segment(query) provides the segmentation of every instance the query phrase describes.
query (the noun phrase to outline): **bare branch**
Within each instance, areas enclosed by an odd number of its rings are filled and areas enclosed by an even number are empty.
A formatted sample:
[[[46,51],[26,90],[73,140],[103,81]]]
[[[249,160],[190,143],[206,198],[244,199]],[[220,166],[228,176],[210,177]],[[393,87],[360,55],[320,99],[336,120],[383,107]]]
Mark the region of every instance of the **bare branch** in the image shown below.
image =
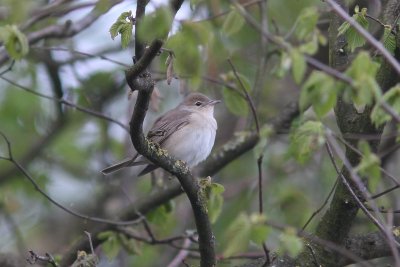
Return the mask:
[[[8,160],[15,165],[18,169],[29,181],[33,186],[36,191],[37,191],[48,200],[53,204],[68,213],[76,217],[86,220],[102,223],[115,225],[122,226],[131,225],[140,223],[142,218],[137,219],[129,221],[118,221],[105,219],[86,215],[75,211],[61,204],[48,195],[46,192],[44,192],[32,176],[27,172],[23,166],[19,164],[19,162],[14,159],[12,154],[11,143],[7,137],[4,133],[0,131],[0,134],[4,139],[7,144],[8,150],[8,157],[1,157],[0,159]]]
[[[17,83],[5,77],[1,76],[0,77],[0,78],[13,85],[23,90],[33,94],[40,97],[54,101],[56,101],[67,106],[74,108],[80,111],[98,118],[100,118],[118,125],[119,126],[126,131],[129,131],[127,126],[120,122],[110,117],[96,111],[77,105],[67,100],[53,97],[45,94],[40,93],[32,89]]]
[[[65,38],[73,36],[85,29],[94,23],[103,13],[99,12],[95,7],[92,11],[81,19],[75,22],[68,20],[64,24],[56,25],[52,25],[41,29],[31,33],[27,34],[28,43],[31,45],[36,43],[43,39],[54,38]],[[0,66],[4,64],[8,59],[9,57],[3,48],[0,51]],[[111,9],[114,6],[123,0],[111,0],[107,10]]]

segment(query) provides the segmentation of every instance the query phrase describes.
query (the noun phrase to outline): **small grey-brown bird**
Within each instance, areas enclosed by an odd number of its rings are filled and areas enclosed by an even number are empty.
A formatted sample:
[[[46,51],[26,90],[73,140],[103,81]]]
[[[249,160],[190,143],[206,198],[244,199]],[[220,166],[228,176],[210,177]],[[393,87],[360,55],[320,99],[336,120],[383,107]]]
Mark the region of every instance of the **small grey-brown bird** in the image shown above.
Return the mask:
[[[175,108],[169,111],[157,119],[147,136],[151,141],[159,144],[161,148],[166,149],[170,155],[177,159],[185,161],[189,167],[193,167],[207,158],[211,151],[214,144],[217,127],[217,123],[214,117],[214,105],[222,101],[217,100],[213,100],[202,94],[198,93],[191,93]],[[137,166],[144,165],[137,176],[140,176],[148,173],[159,167],[148,160],[143,156],[136,154],[135,156],[106,168],[101,172],[104,174],[109,174],[126,167]]]

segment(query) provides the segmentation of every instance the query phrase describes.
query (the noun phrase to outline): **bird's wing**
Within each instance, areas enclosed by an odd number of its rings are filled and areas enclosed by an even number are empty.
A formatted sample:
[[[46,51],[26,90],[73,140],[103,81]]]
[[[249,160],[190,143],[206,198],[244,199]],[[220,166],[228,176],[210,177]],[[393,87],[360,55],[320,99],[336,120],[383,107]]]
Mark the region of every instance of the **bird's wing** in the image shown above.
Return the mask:
[[[181,110],[173,109],[157,119],[149,132],[147,136],[151,141],[157,143],[161,146],[172,134],[186,125],[189,124],[189,120],[190,112]]]

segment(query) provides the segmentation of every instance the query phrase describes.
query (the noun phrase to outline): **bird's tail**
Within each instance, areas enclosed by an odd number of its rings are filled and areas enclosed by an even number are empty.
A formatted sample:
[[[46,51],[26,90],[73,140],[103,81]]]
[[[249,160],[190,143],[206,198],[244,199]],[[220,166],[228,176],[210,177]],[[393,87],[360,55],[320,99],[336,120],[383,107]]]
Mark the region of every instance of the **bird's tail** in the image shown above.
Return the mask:
[[[148,161],[144,160],[136,160],[138,156],[139,155],[135,155],[133,158],[129,158],[123,161],[110,166],[106,168],[101,171],[104,175],[107,175],[117,171],[123,168],[132,166],[136,166],[141,165],[148,164]]]

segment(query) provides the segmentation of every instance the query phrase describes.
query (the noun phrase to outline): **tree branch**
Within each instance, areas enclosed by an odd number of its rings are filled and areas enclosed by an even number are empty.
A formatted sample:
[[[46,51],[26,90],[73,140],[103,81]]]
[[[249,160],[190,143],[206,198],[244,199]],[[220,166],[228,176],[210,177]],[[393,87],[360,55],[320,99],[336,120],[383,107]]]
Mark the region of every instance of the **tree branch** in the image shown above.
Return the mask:
[[[88,14],[81,19],[75,22],[68,20],[64,24],[56,25],[52,25],[41,29],[31,33],[27,34],[27,37],[29,45],[35,44],[41,40],[51,38],[65,38],[73,36],[85,29],[91,25],[102,15],[108,10],[123,0],[112,0],[109,5],[107,9],[104,13],[100,12],[95,8]],[[0,53],[0,66],[4,64],[9,58],[9,57],[5,50],[1,48]]]
[[[251,134],[241,135],[234,138],[221,148],[210,156],[205,162],[198,167],[198,172],[200,176],[212,176],[223,168],[228,164],[253,148],[258,143],[258,136],[253,133]],[[134,220],[139,218],[139,214],[145,215],[150,211],[167,202],[183,193],[181,185],[178,182],[166,189],[141,199],[125,210],[118,217],[122,220]],[[297,117],[299,113],[297,102],[293,102],[288,105],[275,119],[270,122],[275,132],[280,132],[285,129],[290,123],[290,121]],[[76,251],[81,250],[89,251],[89,244],[87,238],[81,238],[77,243],[72,246],[64,256],[61,262],[61,266],[67,266],[76,260]],[[101,225],[92,231],[93,241],[93,246],[96,247],[103,242],[97,238],[97,234],[101,232],[115,229],[115,225]]]

